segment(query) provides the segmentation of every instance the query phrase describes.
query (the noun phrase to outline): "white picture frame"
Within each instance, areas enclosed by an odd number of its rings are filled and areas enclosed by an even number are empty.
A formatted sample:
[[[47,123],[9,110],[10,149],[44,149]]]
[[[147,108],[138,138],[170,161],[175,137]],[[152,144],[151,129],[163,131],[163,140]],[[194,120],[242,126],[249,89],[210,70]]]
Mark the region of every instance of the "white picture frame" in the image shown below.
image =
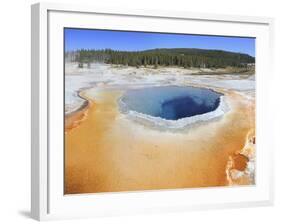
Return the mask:
[[[269,18],[181,12],[151,11],[118,9],[103,9],[87,6],[41,3],[32,5],[32,145],[31,153],[32,157],[31,172],[31,214],[34,219],[41,220],[103,216],[144,213],[182,211],[196,209],[205,209],[239,207],[272,205],[273,201],[273,151],[270,118],[270,111],[267,106],[267,99],[270,95],[270,88],[273,75],[271,62],[273,58],[273,19]],[[62,103],[61,98],[63,89],[61,72],[63,68],[62,27],[75,27],[166,32],[179,32],[179,25],[188,24],[190,28],[182,31],[199,34],[228,35],[254,35],[257,39],[257,82],[256,86],[257,100],[257,134],[259,140],[257,144],[258,152],[257,172],[258,176],[256,186],[245,187],[194,189],[150,191],[144,192],[92,194],[69,196],[63,195],[63,149],[60,131],[62,126]],[[59,136],[57,140],[52,137]],[[91,22],[95,18],[96,23]],[[266,77],[262,75],[266,73]]]

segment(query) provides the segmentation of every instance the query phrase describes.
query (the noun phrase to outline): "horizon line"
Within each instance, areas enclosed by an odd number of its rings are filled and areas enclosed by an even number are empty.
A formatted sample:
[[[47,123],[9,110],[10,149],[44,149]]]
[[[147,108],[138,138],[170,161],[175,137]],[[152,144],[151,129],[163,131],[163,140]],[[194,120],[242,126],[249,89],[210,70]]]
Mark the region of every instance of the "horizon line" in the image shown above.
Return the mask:
[[[255,58],[255,56],[253,56],[247,53],[236,51],[229,51],[220,49],[204,48],[184,48],[186,47],[170,48],[165,47],[161,48],[149,48],[141,50],[122,50],[110,48],[80,48],[73,50],[65,50],[65,53],[78,51],[85,50],[89,50],[87,51],[93,50],[100,51],[105,50],[109,50],[123,52],[142,52],[151,50],[164,49],[189,49],[202,50],[215,51],[219,51],[232,53],[241,54],[247,55],[252,57]]]

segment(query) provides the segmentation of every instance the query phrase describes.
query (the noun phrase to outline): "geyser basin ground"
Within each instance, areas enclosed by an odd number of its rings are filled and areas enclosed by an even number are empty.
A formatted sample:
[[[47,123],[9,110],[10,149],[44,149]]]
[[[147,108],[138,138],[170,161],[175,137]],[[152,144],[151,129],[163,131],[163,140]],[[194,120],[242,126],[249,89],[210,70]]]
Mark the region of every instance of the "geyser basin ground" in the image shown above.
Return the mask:
[[[77,68],[77,63],[70,67],[70,71],[66,64],[65,89],[71,93],[65,95],[66,111],[69,115],[65,117],[66,121],[65,142],[65,194],[129,191],[208,187],[235,185],[254,184],[255,165],[255,151],[254,144],[250,141],[255,132],[255,77],[237,74],[219,75],[192,75],[186,73],[194,71],[182,68],[147,68],[119,67],[107,65],[97,65],[82,69]],[[128,110],[125,114],[120,109],[120,99],[129,92],[159,86],[182,86],[194,86],[207,89],[211,89],[221,93],[219,106],[213,111],[176,120],[168,120]],[[245,158],[241,154],[249,158],[245,171],[241,171],[241,167],[245,162]],[[89,105],[86,109],[82,107],[83,101],[79,96],[89,101]],[[197,120],[204,121],[194,125],[187,125]],[[213,119],[209,122],[210,118],[217,116],[222,119]],[[146,124],[141,125],[130,117]],[[185,127],[181,129],[172,129],[170,128]],[[146,99],[151,98],[148,93]],[[238,160],[243,157],[242,163]]]
[[[141,119],[152,122],[157,125],[173,128],[181,128],[189,124],[202,120],[207,120],[221,115],[226,111],[227,107],[222,94],[214,91],[210,89],[186,86],[185,87],[177,86],[161,86],[159,87],[153,87],[137,89],[133,89],[126,91],[119,101],[119,106],[120,110],[131,118],[141,120]]]

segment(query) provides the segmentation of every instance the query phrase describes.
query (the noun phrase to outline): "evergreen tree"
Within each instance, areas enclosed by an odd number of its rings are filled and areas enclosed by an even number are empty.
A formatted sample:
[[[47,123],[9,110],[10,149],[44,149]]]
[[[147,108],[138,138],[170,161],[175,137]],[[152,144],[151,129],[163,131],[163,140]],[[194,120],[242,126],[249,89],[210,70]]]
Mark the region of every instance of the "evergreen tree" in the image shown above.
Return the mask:
[[[223,68],[228,66],[239,67],[247,67],[247,63],[255,63],[255,58],[245,54],[216,50],[189,49],[187,48],[176,48],[174,49],[154,49],[150,50],[129,52],[127,51],[117,51],[109,49],[100,50],[96,50],[82,49],[76,52],[72,52],[71,54],[75,55],[72,60],[78,62],[78,66],[82,68],[84,64],[88,64],[95,62],[102,62],[110,64],[126,65],[131,66],[152,66],[156,68],[159,66],[176,66],[188,68],[188,67],[209,68]],[[68,52],[66,52],[65,57],[69,56]]]

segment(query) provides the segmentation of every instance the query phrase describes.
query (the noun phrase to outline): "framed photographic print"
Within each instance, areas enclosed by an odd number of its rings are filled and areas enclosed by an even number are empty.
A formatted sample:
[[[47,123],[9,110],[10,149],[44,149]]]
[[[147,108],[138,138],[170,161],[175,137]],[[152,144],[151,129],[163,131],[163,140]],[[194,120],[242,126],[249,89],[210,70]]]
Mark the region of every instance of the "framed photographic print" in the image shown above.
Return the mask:
[[[268,106],[269,91],[273,74],[271,68],[273,42],[272,38],[273,20],[269,18],[158,11],[97,9],[93,7],[41,3],[32,5],[32,216],[39,220],[156,212],[179,211],[197,209],[270,205],[273,199],[272,140],[270,118],[270,110]]]

